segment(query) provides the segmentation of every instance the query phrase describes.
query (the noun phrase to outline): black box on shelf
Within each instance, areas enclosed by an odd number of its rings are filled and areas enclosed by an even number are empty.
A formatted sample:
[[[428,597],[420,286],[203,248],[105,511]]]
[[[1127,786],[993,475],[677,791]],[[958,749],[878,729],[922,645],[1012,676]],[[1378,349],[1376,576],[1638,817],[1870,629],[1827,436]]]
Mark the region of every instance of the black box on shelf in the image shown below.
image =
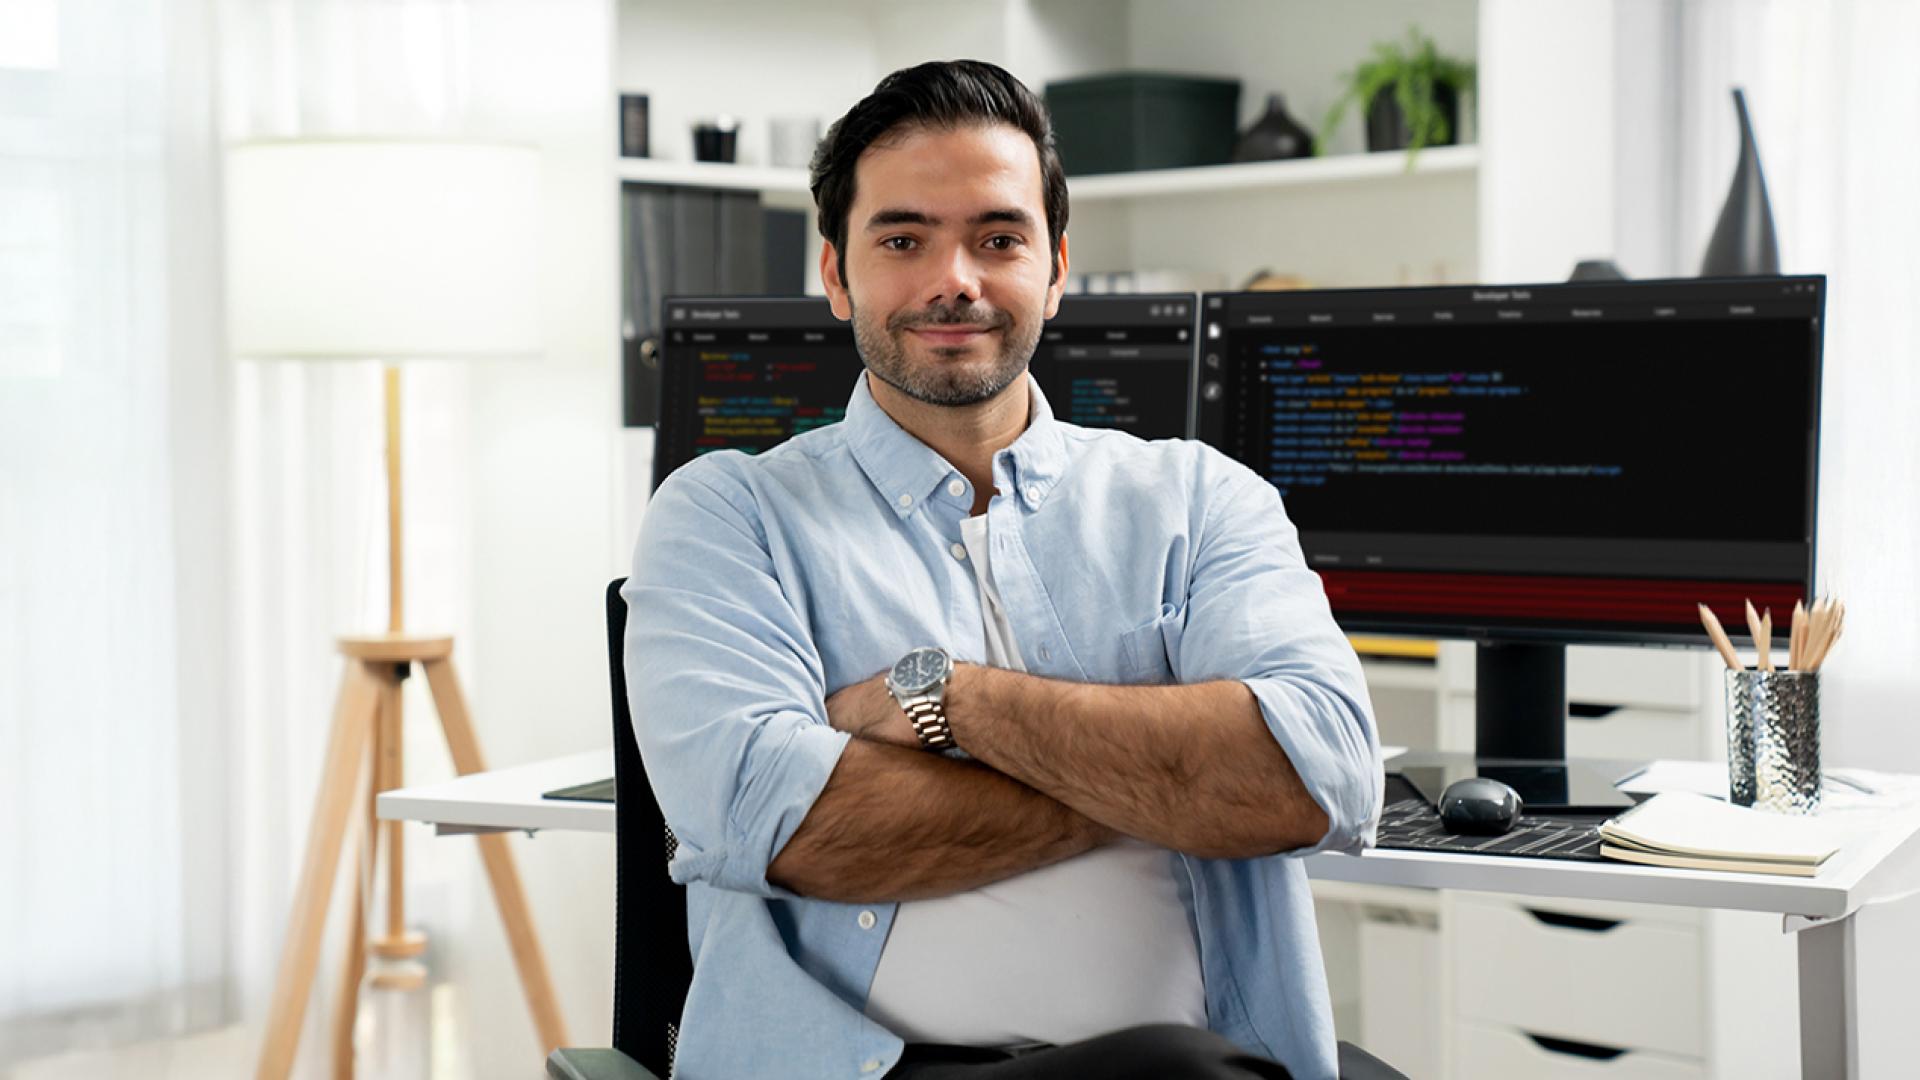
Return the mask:
[[[1235,143],[1241,85],[1238,80],[1181,75],[1134,72],[1047,82],[1044,96],[1053,121],[1060,155],[1068,175],[1085,175],[1228,163]]]

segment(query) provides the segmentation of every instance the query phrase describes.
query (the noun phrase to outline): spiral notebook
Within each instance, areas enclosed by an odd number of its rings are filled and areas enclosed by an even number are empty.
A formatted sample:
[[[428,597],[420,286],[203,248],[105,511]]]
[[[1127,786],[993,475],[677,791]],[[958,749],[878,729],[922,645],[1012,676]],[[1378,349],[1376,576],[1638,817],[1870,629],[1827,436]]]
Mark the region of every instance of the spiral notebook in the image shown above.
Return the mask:
[[[1656,866],[1811,877],[1843,845],[1847,830],[1842,823],[1815,817],[1793,816],[1731,805],[1723,801],[1687,792],[1667,792],[1656,796],[1600,826],[1602,856]]]

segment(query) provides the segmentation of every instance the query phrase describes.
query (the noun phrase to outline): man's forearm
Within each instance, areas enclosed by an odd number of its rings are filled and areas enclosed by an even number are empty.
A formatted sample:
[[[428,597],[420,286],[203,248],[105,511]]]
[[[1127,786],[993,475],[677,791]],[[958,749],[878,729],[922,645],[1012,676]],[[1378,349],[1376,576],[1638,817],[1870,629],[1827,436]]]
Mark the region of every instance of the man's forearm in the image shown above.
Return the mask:
[[[967,890],[1070,857],[1117,838],[1113,831],[1024,784],[980,765],[854,738],[849,742],[822,792],[799,827],[768,868],[768,881],[805,896],[844,902],[879,902],[931,898]]]
[[[1244,682],[1222,681],[1183,686],[1114,686],[1058,681],[969,664],[949,691],[948,714],[958,743],[981,762],[1122,833],[1191,854],[1209,857],[1249,857],[1317,844],[1329,827],[1329,817],[1307,792],[1289,758],[1267,728],[1257,701]]]

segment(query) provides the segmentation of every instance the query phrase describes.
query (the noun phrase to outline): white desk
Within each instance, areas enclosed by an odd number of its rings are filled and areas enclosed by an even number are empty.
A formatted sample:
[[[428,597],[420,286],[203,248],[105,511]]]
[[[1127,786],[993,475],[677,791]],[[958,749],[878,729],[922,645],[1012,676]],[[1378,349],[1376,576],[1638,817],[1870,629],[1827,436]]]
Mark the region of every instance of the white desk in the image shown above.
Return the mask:
[[[1787,931],[1798,932],[1802,1076],[1824,1078],[1920,1075],[1920,1027],[1910,1016],[1908,988],[1920,977],[1920,897],[1908,896],[1920,892],[1920,814],[1891,814],[1884,829],[1835,855],[1814,879],[1678,870],[1619,863],[1597,863],[1377,849],[1358,856],[1322,854],[1304,860],[1313,878],[1368,884],[1513,893],[1780,913]],[[546,800],[541,792],[613,776],[610,748],[383,794],[376,801],[380,819],[431,822],[442,833],[553,829],[613,833],[616,818],[612,804]]]

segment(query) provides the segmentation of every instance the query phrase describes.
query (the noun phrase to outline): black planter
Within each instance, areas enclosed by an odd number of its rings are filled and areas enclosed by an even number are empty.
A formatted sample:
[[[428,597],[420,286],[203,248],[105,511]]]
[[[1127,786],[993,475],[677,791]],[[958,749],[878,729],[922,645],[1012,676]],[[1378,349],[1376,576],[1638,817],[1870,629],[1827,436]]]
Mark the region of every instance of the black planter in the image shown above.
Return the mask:
[[[1389,88],[1375,94],[1368,106],[1366,121],[1366,138],[1368,151],[1389,151],[1406,149],[1411,145],[1412,135],[1393,90]],[[1425,145],[1452,145],[1458,142],[1460,131],[1458,93],[1452,85],[1435,83],[1434,97],[1448,124],[1447,138],[1430,142]]]

